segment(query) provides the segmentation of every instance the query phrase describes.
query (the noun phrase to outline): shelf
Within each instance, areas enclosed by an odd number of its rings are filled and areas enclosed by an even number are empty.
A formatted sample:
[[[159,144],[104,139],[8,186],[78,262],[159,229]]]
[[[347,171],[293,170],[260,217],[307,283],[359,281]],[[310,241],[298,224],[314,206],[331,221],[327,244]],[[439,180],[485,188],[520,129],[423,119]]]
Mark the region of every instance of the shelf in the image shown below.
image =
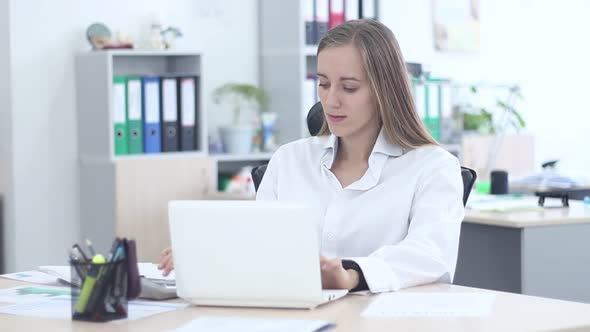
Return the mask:
[[[226,161],[230,162],[237,161],[237,162],[242,161],[261,161],[268,160],[272,157],[273,153],[266,153],[262,153],[242,154],[215,154],[209,155],[213,158],[220,162]]]
[[[122,49],[118,50],[97,50],[88,52],[88,51],[81,52],[78,54],[84,56],[91,55],[97,55],[99,54],[117,56],[200,56],[199,52],[188,51],[166,50],[135,49]]]

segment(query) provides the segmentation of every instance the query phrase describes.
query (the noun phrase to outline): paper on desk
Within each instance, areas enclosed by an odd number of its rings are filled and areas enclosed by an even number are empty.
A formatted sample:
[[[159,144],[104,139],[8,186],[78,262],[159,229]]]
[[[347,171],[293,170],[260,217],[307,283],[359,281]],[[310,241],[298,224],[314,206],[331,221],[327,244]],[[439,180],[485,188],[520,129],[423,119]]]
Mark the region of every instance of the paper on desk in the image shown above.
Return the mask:
[[[67,295],[53,297],[40,301],[24,303],[0,307],[0,313],[10,314],[24,316],[63,319],[71,319],[71,297]],[[128,306],[128,318],[125,320],[136,320],[153,315],[176,310],[186,308],[189,304],[177,303],[154,302],[146,301],[129,301]],[[124,320],[116,320],[115,322],[126,321]]]
[[[139,273],[145,277],[149,279],[158,280],[175,281],[175,274],[173,270],[168,276],[162,276],[162,270],[159,270],[157,264],[149,263],[138,263]]]
[[[543,211],[544,208],[538,205],[538,197],[513,195],[471,195],[465,207],[471,210],[485,212],[505,212],[528,211]],[[561,199],[550,198],[546,198],[544,205],[546,207],[562,207]]]
[[[365,310],[361,315],[364,317],[412,317],[419,316],[442,317],[480,317],[490,315],[492,305],[495,299],[495,294],[487,293],[419,293],[410,292],[406,293],[384,293],[379,295]]]
[[[37,286],[20,286],[18,287],[0,289],[0,302],[5,303],[16,303],[14,304],[24,303],[37,302],[64,295],[70,295],[72,290],[68,287]]]
[[[15,280],[33,283],[39,284],[52,285],[60,285],[56,277],[47,274],[39,271],[26,271],[22,272],[7,274],[0,275],[0,277]]]
[[[138,263],[139,274],[144,276],[149,279],[159,280],[174,281],[176,277],[173,270],[168,276],[164,277],[161,270],[158,270],[157,265],[152,263]],[[70,266],[39,266],[38,270],[40,271],[64,280],[71,283],[71,270]]]
[[[266,318],[221,317],[202,316],[172,331],[177,332],[190,332],[194,331],[205,332],[263,332],[268,331],[270,332],[279,331],[304,332],[323,331],[336,325],[326,321],[312,320]]]

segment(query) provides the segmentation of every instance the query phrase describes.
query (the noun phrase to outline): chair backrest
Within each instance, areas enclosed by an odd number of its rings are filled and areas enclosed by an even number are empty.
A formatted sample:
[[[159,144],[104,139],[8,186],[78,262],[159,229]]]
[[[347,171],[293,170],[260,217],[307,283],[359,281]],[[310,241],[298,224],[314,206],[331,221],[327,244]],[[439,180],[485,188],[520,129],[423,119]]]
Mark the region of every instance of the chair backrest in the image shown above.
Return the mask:
[[[324,120],[323,109],[320,102],[317,102],[310,110],[308,113],[307,120],[308,129],[311,135],[314,136],[318,134],[322,126]],[[476,172],[472,169],[465,167],[461,167],[461,173],[464,191],[463,196],[463,204],[465,205],[475,182],[477,177]],[[257,191],[267,167],[267,165],[262,165],[254,168],[251,173],[255,188]]]
[[[477,178],[477,173],[472,169],[465,167],[461,166],[461,173],[464,191],[463,194],[463,202],[464,206],[465,206],[474,184]]]
[[[251,174],[255,188],[256,192],[261,182],[267,167],[267,165],[259,165],[261,166],[257,166],[252,169]]]

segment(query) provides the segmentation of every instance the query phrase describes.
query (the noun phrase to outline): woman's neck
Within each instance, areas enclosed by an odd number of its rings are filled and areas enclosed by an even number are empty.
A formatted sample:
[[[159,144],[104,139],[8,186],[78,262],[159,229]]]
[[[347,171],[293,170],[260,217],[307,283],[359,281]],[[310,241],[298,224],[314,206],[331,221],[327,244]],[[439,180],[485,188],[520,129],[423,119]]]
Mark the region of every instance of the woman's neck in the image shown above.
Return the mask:
[[[360,162],[368,162],[369,157],[373,149],[380,131],[380,127],[376,130],[366,131],[365,133],[361,133],[357,135],[339,138],[338,152],[337,157],[341,162],[351,162],[355,163]]]

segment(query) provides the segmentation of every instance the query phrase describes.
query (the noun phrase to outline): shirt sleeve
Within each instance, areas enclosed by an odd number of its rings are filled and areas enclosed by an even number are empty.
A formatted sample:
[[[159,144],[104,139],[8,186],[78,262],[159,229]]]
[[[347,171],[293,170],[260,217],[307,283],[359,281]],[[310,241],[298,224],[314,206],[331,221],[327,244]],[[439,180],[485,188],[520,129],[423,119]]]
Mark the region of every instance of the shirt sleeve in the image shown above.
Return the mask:
[[[278,149],[273,155],[270,160],[260,184],[256,194],[256,200],[265,201],[273,201],[278,200],[278,177],[279,169],[280,149]]]
[[[396,244],[383,246],[366,257],[347,258],[354,261],[360,266],[369,289],[373,293],[392,291],[414,286],[435,282],[452,282],[456,265],[461,223],[464,216],[464,209],[462,201],[463,187],[460,171],[460,166],[457,160],[449,158],[442,164],[434,165],[425,169],[417,185],[410,213],[410,221],[408,233],[402,241]]]

